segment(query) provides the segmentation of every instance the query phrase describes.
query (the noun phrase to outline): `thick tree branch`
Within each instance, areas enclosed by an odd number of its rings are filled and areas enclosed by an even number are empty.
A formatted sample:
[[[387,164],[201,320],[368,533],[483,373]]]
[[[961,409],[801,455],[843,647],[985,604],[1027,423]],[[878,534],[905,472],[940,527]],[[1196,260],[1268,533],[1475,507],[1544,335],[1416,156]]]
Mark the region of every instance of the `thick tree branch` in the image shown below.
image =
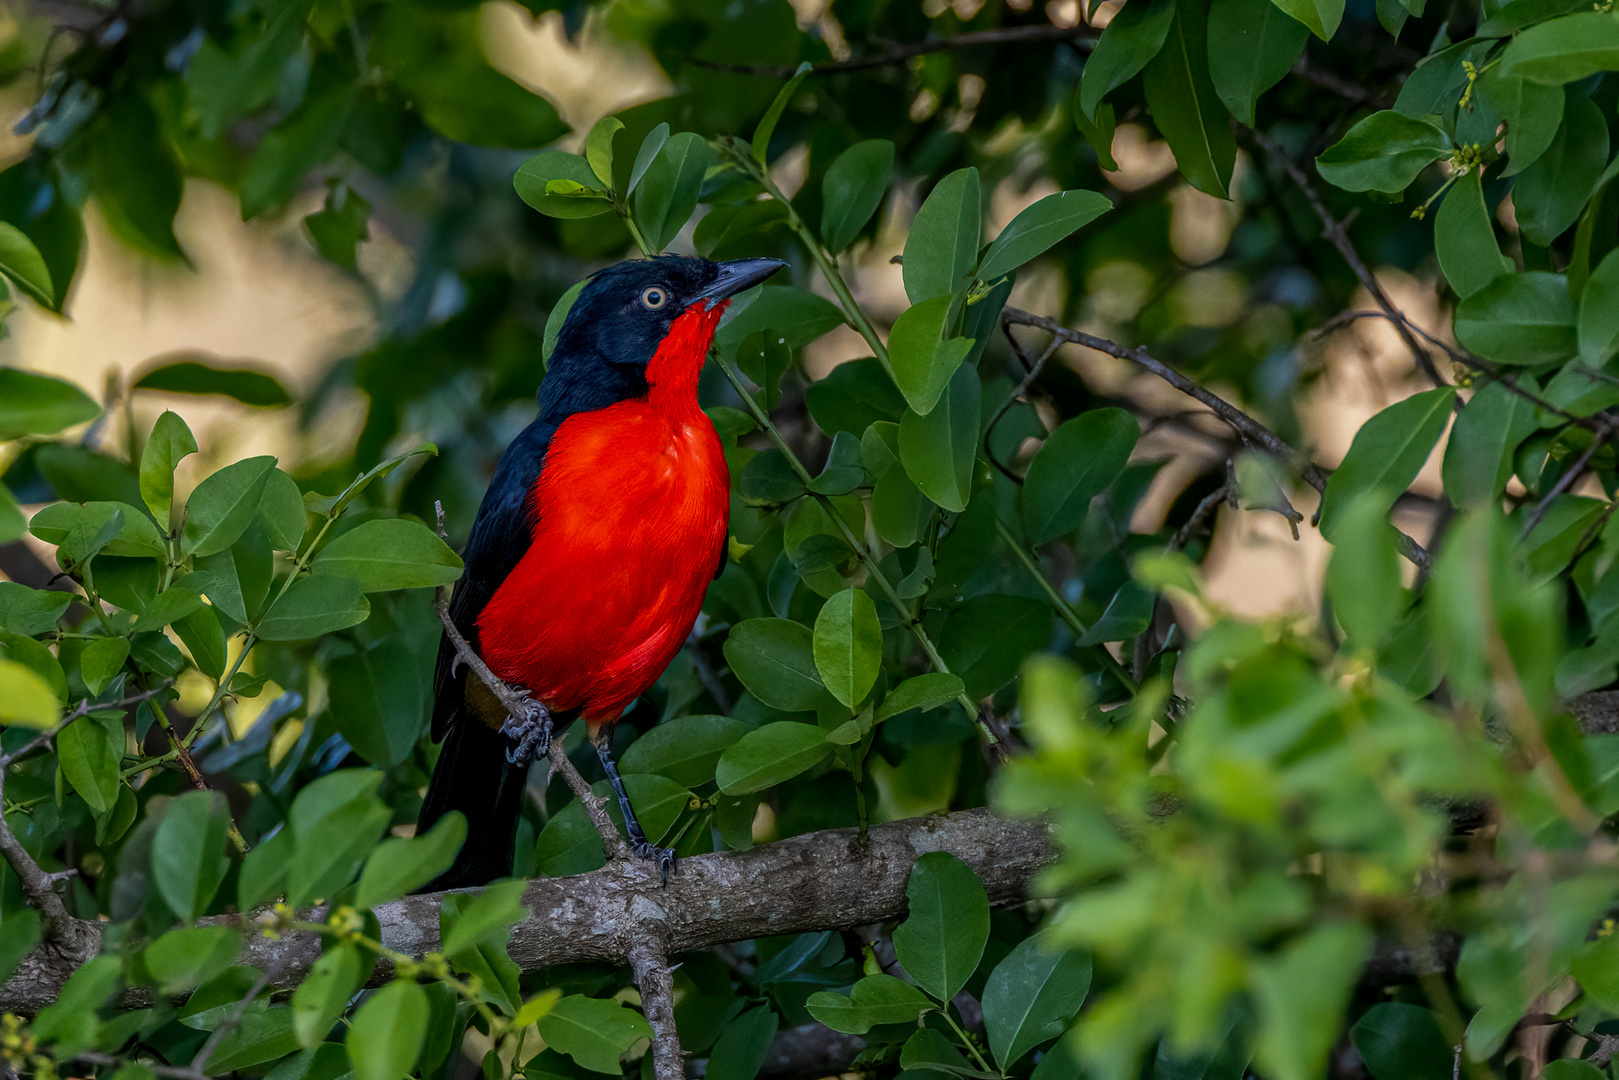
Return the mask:
[[[1087,347],[1137,364],[1205,405],[1234,431],[1242,441],[1273,456],[1298,473],[1312,487],[1322,493],[1326,488],[1327,473],[1257,420],[1149,354],[1144,347],[1127,347],[1107,339],[1069,328],[1051,318],[1009,307],[1001,315],[1006,322],[1040,328],[1052,333],[1062,340]],[[1398,532],[1401,554],[1424,572],[1431,570],[1431,555],[1409,535]]]
[[[597,961],[626,964],[649,926],[658,924],[668,955],[769,935],[854,927],[899,918],[908,910],[905,889],[912,865],[921,854],[943,850],[959,856],[982,879],[992,903],[1002,906],[1025,901],[1036,873],[1056,855],[1044,823],[1000,818],[986,809],[873,825],[863,843],[856,828],[819,831],[747,850],[688,857],[665,887],[656,866],[640,860],[616,862],[589,874],[529,881],[522,900],[530,913],[513,929],[508,952],[524,973],[566,963]],[[294,931],[274,940],[262,936],[252,915],[226,915],[199,921],[241,929],[247,941],[238,962],[277,972],[268,989],[280,993],[294,988],[321,954],[321,935]],[[439,949],[439,910],[442,894],[422,894],[376,907],[383,946],[417,958]],[[52,1001],[78,963],[40,949],[0,991],[0,1011],[31,1015]],[[392,978],[392,964],[383,959],[371,979],[374,986]],[[80,924],[98,947],[104,923]],[[141,992],[131,992],[125,1004],[142,1004]]]

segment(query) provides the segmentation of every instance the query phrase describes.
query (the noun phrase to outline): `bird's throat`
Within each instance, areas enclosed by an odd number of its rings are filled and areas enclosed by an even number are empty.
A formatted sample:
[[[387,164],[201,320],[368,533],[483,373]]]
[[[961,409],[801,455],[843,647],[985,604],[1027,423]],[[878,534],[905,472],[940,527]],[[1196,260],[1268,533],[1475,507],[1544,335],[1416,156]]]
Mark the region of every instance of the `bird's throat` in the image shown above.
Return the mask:
[[[662,411],[673,413],[685,412],[695,407],[698,382],[719,321],[730,300],[724,300],[710,307],[703,301],[698,301],[676,318],[647,366],[646,375],[651,403]]]

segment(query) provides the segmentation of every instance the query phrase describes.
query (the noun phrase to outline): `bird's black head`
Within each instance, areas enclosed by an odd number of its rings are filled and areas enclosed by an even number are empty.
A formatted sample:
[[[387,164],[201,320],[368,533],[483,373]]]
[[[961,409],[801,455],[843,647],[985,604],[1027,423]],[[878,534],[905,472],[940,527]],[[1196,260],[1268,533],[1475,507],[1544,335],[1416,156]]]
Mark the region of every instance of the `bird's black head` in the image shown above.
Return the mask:
[[[599,272],[584,286],[569,311],[557,341],[541,393],[542,415],[558,420],[568,414],[598,408],[649,393],[649,381],[658,382],[659,372],[647,370],[674,330],[686,349],[706,353],[721,306],[733,295],[766,279],[786,264],[778,259],[757,258],[718,263],[696,257],[665,255],[658,258],[624,261]]]

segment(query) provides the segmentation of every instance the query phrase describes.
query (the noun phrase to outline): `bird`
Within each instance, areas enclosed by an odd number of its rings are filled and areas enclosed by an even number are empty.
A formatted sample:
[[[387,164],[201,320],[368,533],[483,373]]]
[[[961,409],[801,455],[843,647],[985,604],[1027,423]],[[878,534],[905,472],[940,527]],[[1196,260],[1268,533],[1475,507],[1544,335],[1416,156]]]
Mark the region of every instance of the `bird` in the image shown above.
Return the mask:
[[[526,715],[513,719],[490,689],[460,661],[446,630],[434,670],[431,736],[443,744],[422,801],[418,835],[453,810],[466,816],[468,833],[453,864],[424,891],[477,886],[510,875],[528,766],[549,753],[553,735],[582,718],[622,810],[632,852],[657,863],[667,880],[675,855],[649,842],[634,813],[609,747],[613,724],[660,676],[687,640],[711,582],[725,568],[729,530],[729,470],[714,427],[697,402],[698,382],[722,314],[735,294],[761,283],[787,264],[771,257],[717,262],[690,256],[662,255],[610,265],[587,280],[565,318],[537,395],[539,414],[505,449],[473,522],[449,608],[451,621],[494,675],[525,698]]]

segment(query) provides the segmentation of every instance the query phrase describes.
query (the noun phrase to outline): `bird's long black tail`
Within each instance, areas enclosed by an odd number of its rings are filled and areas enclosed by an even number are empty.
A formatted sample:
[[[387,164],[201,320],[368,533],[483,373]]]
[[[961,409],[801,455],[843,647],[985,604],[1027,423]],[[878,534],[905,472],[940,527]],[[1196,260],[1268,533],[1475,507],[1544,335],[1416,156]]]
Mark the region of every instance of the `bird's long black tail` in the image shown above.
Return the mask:
[[[479,886],[512,874],[516,834],[528,768],[508,761],[509,739],[502,733],[464,715],[450,724],[427,790],[418,821],[418,834],[424,832],[446,813],[457,809],[467,818],[467,837],[451,868],[425,887],[423,891]]]

